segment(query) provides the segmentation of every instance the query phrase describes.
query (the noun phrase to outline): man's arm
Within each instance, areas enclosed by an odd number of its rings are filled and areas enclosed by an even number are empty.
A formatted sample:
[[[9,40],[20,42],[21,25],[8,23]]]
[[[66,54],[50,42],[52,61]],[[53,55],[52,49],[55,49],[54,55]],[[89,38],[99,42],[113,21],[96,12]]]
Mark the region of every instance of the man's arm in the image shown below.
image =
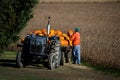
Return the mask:
[[[70,39],[71,39],[72,42],[75,38],[75,34],[73,34]]]

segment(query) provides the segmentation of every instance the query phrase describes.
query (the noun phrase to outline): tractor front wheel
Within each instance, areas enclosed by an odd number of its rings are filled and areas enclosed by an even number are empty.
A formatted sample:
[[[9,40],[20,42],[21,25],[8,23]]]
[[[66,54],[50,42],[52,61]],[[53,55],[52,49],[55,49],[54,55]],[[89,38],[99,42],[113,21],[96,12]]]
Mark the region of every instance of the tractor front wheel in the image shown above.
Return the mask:
[[[23,67],[22,58],[22,53],[19,51],[16,56],[16,64],[18,68],[19,68]]]

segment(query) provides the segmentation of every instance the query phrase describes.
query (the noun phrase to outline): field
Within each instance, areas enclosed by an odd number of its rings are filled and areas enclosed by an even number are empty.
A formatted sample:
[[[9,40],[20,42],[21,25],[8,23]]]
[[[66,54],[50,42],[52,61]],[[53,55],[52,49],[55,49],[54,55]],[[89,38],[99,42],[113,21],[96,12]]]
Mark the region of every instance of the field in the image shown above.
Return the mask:
[[[59,3],[63,2],[61,3],[72,2],[116,2],[120,1],[120,0],[39,0],[40,3],[50,3],[53,2],[51,3],[57,2],[61,2]]]
[[[75,27],[77,27],[81,28],[81,56],[82,60],[88,61],[96,65],[97,64],[104,66],[120,69],[120,44],[120,12],[119,7],[120,9],[120,4],[119,2],[115,2],[113,3],[65,3],[67,4],[63,3],[42,3],[37,5],[34,10],[34,16],[28,23],[27,27],[22,31],[20,35],[21,37],[25,37],[30,31],[37,29],[41,29],[46,28],[47,24],[47,17],[50,16],[51,18],[51,28],[61,30],[66,33],[68,31],[66,30],[73,29],[73,31]],[[15,47],[10,47],[13,48]]]

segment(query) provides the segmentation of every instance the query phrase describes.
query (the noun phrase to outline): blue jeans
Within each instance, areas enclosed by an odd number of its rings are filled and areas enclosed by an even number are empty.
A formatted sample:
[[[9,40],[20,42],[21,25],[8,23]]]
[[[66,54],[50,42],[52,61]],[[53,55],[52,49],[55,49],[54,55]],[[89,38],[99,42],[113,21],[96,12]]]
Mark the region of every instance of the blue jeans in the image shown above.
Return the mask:
[[[76,64],[76,61],[78,65],[79,64],[81,63],[80,58],[80,45],[77,45],[73,47],[73,63]]]

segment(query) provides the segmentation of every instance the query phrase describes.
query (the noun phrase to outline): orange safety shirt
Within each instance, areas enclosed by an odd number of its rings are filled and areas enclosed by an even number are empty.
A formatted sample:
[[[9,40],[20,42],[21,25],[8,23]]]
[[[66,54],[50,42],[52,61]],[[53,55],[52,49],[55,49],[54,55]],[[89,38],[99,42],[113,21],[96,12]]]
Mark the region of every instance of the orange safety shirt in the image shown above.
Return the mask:
[[[73,46],[80,45],[80,33],[79,32],[75,32],[72,36],[71,38]]]

